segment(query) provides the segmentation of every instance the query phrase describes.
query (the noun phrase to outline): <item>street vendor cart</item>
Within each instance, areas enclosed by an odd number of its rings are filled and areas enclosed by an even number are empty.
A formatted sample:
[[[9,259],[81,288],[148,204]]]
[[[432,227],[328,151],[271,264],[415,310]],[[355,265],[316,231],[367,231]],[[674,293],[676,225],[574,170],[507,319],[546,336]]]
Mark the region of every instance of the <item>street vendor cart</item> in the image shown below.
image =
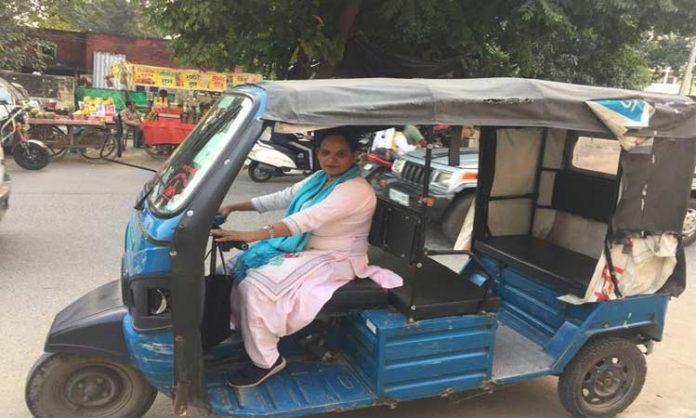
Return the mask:
[[[86,159],[95,161],[111,155],[116,149],[116,141],[106,123],[100,120],[58,118],[50,119],[30,118],[26,120],[30,128],[32,138],[40,140],[48,146],[53,158],[62,156],[69,151],[78,153]]]
[[[162,108],[152,110],[157,116],[157,120],[144,120],[141,125],[143,133],[143,138],[146,152],[154,158],[167,158],[179,144],[183,142],[191,131],[195,128],[195,124],[186,123],[181,120],[181,110],[178,108]]]

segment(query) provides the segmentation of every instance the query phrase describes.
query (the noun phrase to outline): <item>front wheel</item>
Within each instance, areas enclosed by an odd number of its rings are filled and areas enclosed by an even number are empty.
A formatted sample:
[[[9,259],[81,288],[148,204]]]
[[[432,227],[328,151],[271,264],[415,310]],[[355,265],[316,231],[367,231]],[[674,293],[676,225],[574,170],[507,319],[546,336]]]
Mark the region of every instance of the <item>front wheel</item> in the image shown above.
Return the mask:
[[[262,183],[270,180],[273,175],[273,173],[263,168],[259,163],[255,161],[251,161],[248,167],[248,173],[251,180],[258,183]]]
[[[50,163],[51,159],[49,151],[45,148],[36,143],[30,142],[19,142],[12,148],[12,154],[15,162],[21,167],[28,170],[39,170],[45,167]]]
[[[60,353],[55,354],[45,354],[36,362],[29,375],[25,392],[26,403],[33,416],[38,418],[81,417],[91,417],[114,418],[127,417],[131,418],[142,417],[152,405],[157,393],[137,370],[129,366],[99,357]]]
[[[565,409],[575,417],[602,418],[612,417],[624,410],[637,398],[644,384],[646,375],[646,363],[643,353],[630,341],[620,338],[604,338],[587,343],[569,364],[561,375],[559,380],[558,389],[560,400]]]

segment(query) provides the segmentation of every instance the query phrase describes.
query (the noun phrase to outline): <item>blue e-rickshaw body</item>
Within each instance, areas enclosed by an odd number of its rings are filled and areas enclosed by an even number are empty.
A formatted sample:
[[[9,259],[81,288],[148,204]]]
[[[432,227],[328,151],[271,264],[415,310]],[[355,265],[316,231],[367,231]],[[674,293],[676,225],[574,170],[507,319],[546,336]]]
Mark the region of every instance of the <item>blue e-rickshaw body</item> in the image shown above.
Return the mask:
[[[180,275],[202,280],[207,225],[249,150],[262,131],[267,90],[249,86],[238,89],[238,93],[253,98],[254,107],[244,143],[226,145],[226,154],[215,161],[220,170],[229,165],[230,173],[216,172],[214,187],[203,191],[193,199],[175,213],[163,214],[144,202],[151,190],[143,189],[126,227],[121,279],[94,290],[65,309],[56,317],[44,349],[49,353],[70,353],[100,356],[126,364],[140,372],[151,386],[186,407],[189,385],[201,372],[203,393],[195,393],[193,405],[206,407],[215,414],[245,417],[259,416],[288,417],[347,410],[469,391],[490,392],[497,386],[562,373],[586,343],[598,338],[615,337],[650,347],[662,338],[669,293],[665,292],[574,305],[559,298],[567,293],[567,288],[539,278],[534,269],[522,268],[490,251],[475,247],[467,264],[455,278],[496,297],[494,309],[484,303],[471,312],[417,318],[391,306],[345,311],[325,333],[328,349],[321,358],[307,359],[302,339],[313,332],[312,328],[281,340],[280,352],[288,359],[288,368],[255,388],[235,389],[224,385],[229,364],[225,360],[243,356],[242,340],[228,339],[205,354],[206,367],[188,366],[191,359],[203,358],[199,339],[194,338],[198,324],[182,326],[189,318],[175,318],[176,310],[199,316],[202,306],[198,294],[185,294],[199,284],[183,283]],[[416,233],[409,248],[423,246],[423,238]],[[180,256],[187,245],[196,247],[197,253]],[[162,306],[152,309],[149,298],[154,297]],[[155,294],[162,287],[172,292]],[[594,126],[592,121],[584,120],[585,126]],[[196,259],[196,267],[185,264]]]

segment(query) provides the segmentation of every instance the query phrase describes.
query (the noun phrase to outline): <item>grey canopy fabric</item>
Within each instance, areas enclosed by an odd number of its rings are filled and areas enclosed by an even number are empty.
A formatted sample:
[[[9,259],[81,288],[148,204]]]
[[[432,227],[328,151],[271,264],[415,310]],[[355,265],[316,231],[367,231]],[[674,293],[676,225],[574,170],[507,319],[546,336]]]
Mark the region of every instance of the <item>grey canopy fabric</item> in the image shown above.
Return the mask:
[[[367,78],[362,79],[338,79],[283,81],[263,81],[256,84],[269,94],[263,119],[298,125],[329,126],[360,125],[440,124],[512,127],[549,127],[610,134],[606,127],[591,111],[585,102],[589,100],[612,99],[644,99],[656,109],[648,128],[632,134],[638,135],[677,138],[696,138],[696,103],[687,97],[609,88],[578,85],[530,79],[506,78],[462,79],[411,79]]]

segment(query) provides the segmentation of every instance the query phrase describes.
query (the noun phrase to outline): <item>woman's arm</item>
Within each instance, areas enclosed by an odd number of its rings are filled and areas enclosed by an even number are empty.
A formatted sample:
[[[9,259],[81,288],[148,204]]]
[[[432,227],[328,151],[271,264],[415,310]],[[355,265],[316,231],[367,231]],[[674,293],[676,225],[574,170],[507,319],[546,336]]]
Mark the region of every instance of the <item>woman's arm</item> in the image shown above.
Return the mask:
[[[278,210],[287,208],[295,195],[312,176],[310,176],[300,182],[277,192],[257,197],[250,200],[222,206],[220,212],[225,216],[234,211],[255,211],[262,213],[273,210]]]
[[[217,229],[211,230],[211,235],[216,238],[216,242],[239,241],[250,243],[271,238],[271,231],[262,228],[250,231],[241,231]],[[282,222],[278,222],[268,226],[273,230],[273,237],[284,237],[291,236],[292,234],[289,228]]]
[[[219,211],[223,216],[228,216],[231,212],[236,211],[252,211],[257,209],[253,205],[251,200],[244,201],[235,203],[222,206]]]

